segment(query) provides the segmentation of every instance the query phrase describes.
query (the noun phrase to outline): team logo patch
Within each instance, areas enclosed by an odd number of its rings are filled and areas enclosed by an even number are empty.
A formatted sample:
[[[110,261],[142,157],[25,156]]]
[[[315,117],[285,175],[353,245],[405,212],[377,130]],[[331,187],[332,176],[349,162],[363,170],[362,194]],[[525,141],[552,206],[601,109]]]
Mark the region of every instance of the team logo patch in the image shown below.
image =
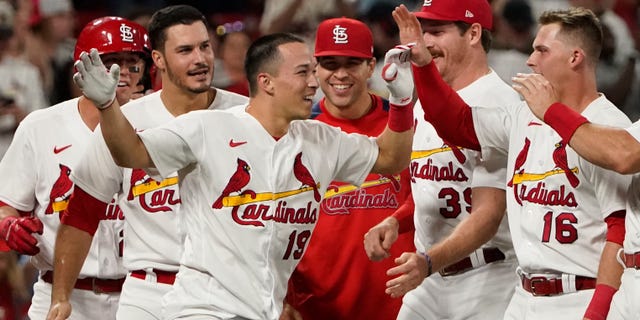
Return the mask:
[[[423,6],[431,6],[432,4],[432,0],[425,0],[423,4]]]
[[[120,27],[119,29],[121,38],[123,42],[133,42],[133,35],[132,28],[123,23]]]
[[[335,43],[338,44],[347,44],[348,42],[348,34],[346,33],[347,29],[347,28],[342,27],[339,25],[335,25],[333,31],[333,38]]]

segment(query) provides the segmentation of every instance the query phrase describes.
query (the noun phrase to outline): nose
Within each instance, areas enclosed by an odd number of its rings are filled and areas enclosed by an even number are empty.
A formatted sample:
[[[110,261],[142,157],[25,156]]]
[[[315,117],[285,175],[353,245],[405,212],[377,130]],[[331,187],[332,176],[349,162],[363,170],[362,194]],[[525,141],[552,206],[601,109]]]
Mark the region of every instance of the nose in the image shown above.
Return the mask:
[[[343,79],[347,77],[348,77],[348,73],[345,67],[340,67],[333,72],[333,76],[338,79]]]
[[[317,78],[315,74],[311,74],[307,82],[308,87],[316,89],[319,87],[319,83]]]

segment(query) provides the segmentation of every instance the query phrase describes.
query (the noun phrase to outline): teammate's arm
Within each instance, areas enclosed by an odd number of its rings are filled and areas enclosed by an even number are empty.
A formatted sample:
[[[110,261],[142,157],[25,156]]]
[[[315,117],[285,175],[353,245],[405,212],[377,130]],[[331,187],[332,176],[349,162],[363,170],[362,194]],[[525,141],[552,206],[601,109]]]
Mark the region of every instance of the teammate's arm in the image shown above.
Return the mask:
[[[470,254],[489,240],[496,234],[506,210],[506,196],[504,190],[488,187],[473,187],[472,192],[473,204],[472,211],[468,217],[459,223],[450,235],[427,250],[428,261],[424,254],[405,252],[395,261],[398,266],[388,270],[387,274],[395,277],[387,282],[387,293],[394,297],[399,297],[418,286],[432,272],[438,271]]]
[[[72,309],[70,302],[70,296],[77,278],[79,274],[90,248],[92,240],[92,235],[84,231],[69,225],[60,224],[57,235],[54,256],[54,276],[51,300],[51,306],[46,320],[59,320],[66,319],[70,316]]]
[[[611,214],[604,220],[607,224],[607,239],[601,255],[596,284],[596,288],[589,305],[584,316],[585,319],[605,319],[608,314],[613,296],[618,289],[621,283],[621,278],[624,268],[617,260],[617,256],[622,246],[625,235],[625,218],[626,212],[623,210]]]
[[[91,196],[78,186],[76,186],[68,206],[61,214],[61,223],[58,230],[54,252],[54,275],[51,300],[51,306],[47,320],[66,319],[72,311],[69,302],[70,296],[90,248],[93,236],[106,209],[107,204]]]
[[[370,229],[364,236],[364,245],[365,251],[370,260],[375,261],[379,261],[390,257],[390,251],[391,247],[395,242],[400,234],[415,230],[413,222],[413,215],[415,207],[412,194],[410,192],[404,203],[391,215]]]
[[[132,168],[152,168],[154,165],[144,145],[131,125],[121,112],[118,101],[115,97],[115,92],[119,77],[119,66],[114,64],[108,74],[101,60],[97,51],[93,48],[90,54],[83,52],[75,66],[78,71],[73,78],[84,94],[100,111],[100,121],[103,137],[108,146],[115,163],[120,166]]]

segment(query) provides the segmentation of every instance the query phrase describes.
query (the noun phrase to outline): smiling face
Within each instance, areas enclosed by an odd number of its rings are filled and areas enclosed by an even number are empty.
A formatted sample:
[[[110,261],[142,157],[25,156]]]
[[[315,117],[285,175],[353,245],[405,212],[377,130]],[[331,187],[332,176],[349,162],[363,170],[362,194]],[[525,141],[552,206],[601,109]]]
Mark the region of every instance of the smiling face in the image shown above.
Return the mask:
[[[340,56],[327,56],[318,58],[317,76],[322,90],[326,98],[326,104],[328,108],[346,109],[361,101],[365,101],[367,108],[370,100],[367,87],[367,81],[372,75],[375,65],[375,60],[360,58]]]
[[[138,53],[128,52],[118,52],[116,53],[110,53],[102,55],[101,58],[105,66],[108,70],[113,64],[118,64],[120,67],[120,76],[116,91],[116,96],[120,105],[127,103],[131,98],[131,96],[139,90],[137,86],[140,82],[145,70],[145,62]]]
[[[163,87],[174,86],[181,90],[197,94],[205,92],[210,88],[213,75],[213,66],[214,54],[206,27],[201,21],[197,21],[189,25],[180,24],[169,27],[166,31],[166,40],[162,53],[154,49],[153,56],[154,62],[163,73],[163,82]]]
[[[438,70],[445,82],[449,83],[463,73],[466,65],[464,62],[469,50],[469,44],[466,36],[466,32],[461,35],[460,30],[453,22],[421,19],[420,21],[423,29],[423,37],[429,50],[433,56],[434,62]]]
[[[282,117],[289,120],[307,119],[310,115],[314,96],[318,87],[318,82],[315,75],[315,60],[306,44],[298,42],[290,42],[279,46],[280,61],[278,63],[277,69],[273,74],[263,75],[270,78],[271,88],[271,93],[275,107],[275,111]]]

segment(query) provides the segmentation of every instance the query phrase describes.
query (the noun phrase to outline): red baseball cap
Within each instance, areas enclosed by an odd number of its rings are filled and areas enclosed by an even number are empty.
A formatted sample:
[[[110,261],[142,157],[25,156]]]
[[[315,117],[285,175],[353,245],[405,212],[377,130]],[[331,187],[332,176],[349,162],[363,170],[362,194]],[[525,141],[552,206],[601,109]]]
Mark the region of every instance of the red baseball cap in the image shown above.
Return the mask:
[[[335,18],[324,20],[318,27],[316,35],[315,52],[315,57],[330,56],[344,56],[362,58],[373,58],[373,38],[372,33],[368,26],[360,21],[353,19],[343,17],[341,18]]]
[[[487,0],[424,0],[421,11],[414,13],[417,18],[424,19],[447,21],[462,21],[470,24],[479,23],[485,29],[492,29],[493,18],[491,6]]]

